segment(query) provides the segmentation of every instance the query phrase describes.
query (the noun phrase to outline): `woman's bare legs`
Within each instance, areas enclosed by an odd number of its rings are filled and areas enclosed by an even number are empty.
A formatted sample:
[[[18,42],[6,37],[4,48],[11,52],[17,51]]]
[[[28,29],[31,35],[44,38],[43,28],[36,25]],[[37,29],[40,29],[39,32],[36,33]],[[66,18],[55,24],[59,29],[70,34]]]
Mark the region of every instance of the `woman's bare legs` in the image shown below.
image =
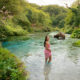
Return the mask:
[[[51,57],[50,55],[48,63],[50,63],[52,59],[52,55]]]

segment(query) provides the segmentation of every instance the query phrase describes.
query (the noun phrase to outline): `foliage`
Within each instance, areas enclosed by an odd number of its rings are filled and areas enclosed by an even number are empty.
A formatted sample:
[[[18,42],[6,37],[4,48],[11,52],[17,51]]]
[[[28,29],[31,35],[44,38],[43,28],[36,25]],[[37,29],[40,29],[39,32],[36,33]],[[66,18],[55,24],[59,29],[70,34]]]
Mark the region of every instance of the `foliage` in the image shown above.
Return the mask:
[[[0,48],[0,80],[26,80],[27,74],[24,67],[23,63],[12,54],[7,50],[2,48]]]
[[[11,13],[10,14],[14,15],[18,14],[23,11],[22,0],[0,0],[0,10],[4,5],[4,8],[5,6],[4,11],[7,10]]]
[[[64,20],[66,16],[64,13],[62,13],[58,15],[52,20],[52,25],[57,26],[61,28],[64,27],[65,21]]]
[[[59,27],[61,28],[64,27],[65,22],[64,19],[66,16],[67,9],[63,7],[61,7],[57,5],[50,5],[46,6],[42,6],[41,9],[45,12],[47,12],[50,16],[52,22],[52,26]]]
[[[66,19],[65,17],[65,27],[67,28],[67,26],[69,26],[68,29],[68,31],[66,30],[66,32],[71,33],[72,33],[71,36],[73,38],[80,38],[80,27],[79,29],[80,25],[80,4],[78,4],[78,0],[76,0],[72,5],[71,7],[68,7]],[[75,6],[74,7],[74,5],[75,5]]]
[[[74,15],[71,10],[68,10],[67,17],[65,19],[65,24],[68,25],[72,26],[74,22]]]
[[[64,30],[61,30],[68,34],[70,34],[75,30],[71,27],[73,26],[67,25],[66,24],[64,28],[61,28]]]
[[[49,32],[53,31],[53,28],[49,26],[45,26],[47,27],[39,27],[35,28],[37,27],[32,27],[32,30],[35,32]]]
[[[35,8],[30,7],[30,8],[27,9],[28,12],[26,16],[27,16],[29,20],[32,24],[33,27],[34,25],[37,26],[41,25],[44,26],[49,24],[50,23],[50,19],[48,14],[47,14],[41,10],[39,10]]]
[[[27,33],[27,30],[23,30],[20,26],[13,27],[14,24],[13,24],[10,22],[9,21],[7,25],[7,21],[5,24],[0,26],[0,36],[4,37],[11,36],[24,35],[28,34]]]
[[[21,28],[27,31],[30,32],[31,28],[30,29],[31,24],[27,17],[26,18],[26,14],[20,14],[22,15],[14,16],[12,20],[15,25],[16,23],[16,26],[14,25],[16,28],[17,25],[23,27]]]
[[[14,0],[10,1],[11,0],[3,0],[5,1],[1,0],[0,7],[0,18],[1,16],[0,21],[0,36],[1,38],[9,36],[23,35],[26,35],[28,30],[30,29],[27,30],[26,28],[26,30],[22,27],[25,27],[20,24],[24,23],[22,24],[26,23],[27,25],[25,26],[29,26],[30,24],[28,20],[27,21],[27,17],[26,19],[22,18],[24,19],[22,20],[23,19],[18,17],[19,20],[18,21],[18,22],[14,22],[13,19],[15,18],[16,20],[17,21],[17,19],[14,17],[17,16],[19,15],[19,17],[21,13],[19,9],[18,11],[18,7],[20,10],[19,6],[20,6],[24,7],[23,6],[19,4],[23,1],[21,0],[19,0],[14,2]],[[7,1],[8,3],[5,5],[5,4]],[[15,5],[16,7],[17,8],[14,7]]]
[[[80,47],[80,40],[79,40],[74,43],[73,44],[74,46],[79,47]]]
[[[80,38],[80,28],[76,29],[75,29],[72,34],[71,37],[74,38]]]
[[[28,33],[26,32],[31,32],[36,31],[32,28],[34,27],[40,29],[40,31],[45,31],[41,29],[45,29],[46,27],[46,30],[48,26],[48,28],[50,27],[51,29],[51,22],[49,14],[44,12],[45,11],[40,10],[39,7],[41,7],[34,4],[31,4],[24,0],[16,0],[18,1],[14,0],[0,0],[0,18],[1,16],[0,21],[0,37],[4,37],[18,35],[25,35]]]
[[[42,8],[41,9],[45,12],[49,13],[50,16],[54,15],[53,14],[57,16],[58,15],[63,12],[64,13],[66,13],[66,11],[64,7],[61,7],[57,5],[50,5],[46,6],[42,6]]]
[[[77,5],[77,2],[74,2],[71,7],[67,9],[68,8],[61,7],[57,5],[53,5],[41,6],[31,3],[29,3],[25,0],[0,0],[0,18],[1,16],[0,21],[0,37],[12,36],[17,35],[24,35],[28,33],[28,32],[41,31],[51,31],[55,29],[56,31],[56,27],[59,28],[58,31],[60,28],[64,29],[63,28],[67,30],[64,30],[67,33],[72,33],[73,31],[72,29],[76,27],[79,27],[80,25],[80,5]],[[76,5],[74,8],[73,6],[76,4]]]
[[[67,25],[71,25],[73,27],[79,27],[80,25],[80,5],[75,6],[77,7],[73,7],[73,6],[68,8],[69,10],[68,9],[67,18],[66,16],[65,22]],[[74,4],[73,3],[73,5],[74,5]]]

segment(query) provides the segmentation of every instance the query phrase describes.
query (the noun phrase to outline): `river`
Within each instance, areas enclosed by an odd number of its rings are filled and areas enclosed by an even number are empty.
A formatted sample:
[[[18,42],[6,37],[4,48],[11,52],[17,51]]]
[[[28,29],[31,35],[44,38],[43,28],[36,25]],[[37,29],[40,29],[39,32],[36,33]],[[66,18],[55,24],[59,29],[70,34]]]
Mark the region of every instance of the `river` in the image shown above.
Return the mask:
[[[64,40],[58,40],[53,38],[53,35],[56,33],[54,32],[53,32],[49,34],[50,36],[51,49],[52,53],[52,64],[45,64],[44,53],[44,45],[43,47],[44,38],[46,34],[47,33],[37,33],[29,36],[32,38],[26,40],[22,40],[18,41],[14,40],[4,41],[2,44],[3,47],[8,49],[9,50],[14,54],[17,56],[25,63],[27,71],[29,71],[29,73],[30,75],[28,80],[80,80],[80,49],[79,47],[75,47],[71,44],[77,40],[78,39],[73,39],[68,36],[70,35],[66,35],[66,39]]]

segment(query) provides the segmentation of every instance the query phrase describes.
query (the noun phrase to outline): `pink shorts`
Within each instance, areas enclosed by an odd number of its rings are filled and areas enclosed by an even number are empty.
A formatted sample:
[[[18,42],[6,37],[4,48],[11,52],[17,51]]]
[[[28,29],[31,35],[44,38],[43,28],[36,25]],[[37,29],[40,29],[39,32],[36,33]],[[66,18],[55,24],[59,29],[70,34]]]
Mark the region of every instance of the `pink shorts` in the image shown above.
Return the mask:
[[[45,58],[49,58],[51,56],[51,52],[45,49],[45,51],[44,49]]]

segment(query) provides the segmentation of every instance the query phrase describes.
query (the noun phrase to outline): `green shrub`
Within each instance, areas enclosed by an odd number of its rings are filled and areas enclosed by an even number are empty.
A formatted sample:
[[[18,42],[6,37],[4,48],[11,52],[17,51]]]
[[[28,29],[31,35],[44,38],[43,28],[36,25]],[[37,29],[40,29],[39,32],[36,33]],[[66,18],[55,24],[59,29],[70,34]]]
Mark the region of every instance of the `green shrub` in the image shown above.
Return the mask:
[[[27,17],[25,13],[17,16],[14,16],[13,20],[12,18],[13,23],[20,26],[24,29],[25,29],[29,32],[31,32],[31,27],[30,29],[31,24]],[[15,26],[15,25],[14,24],[14,26]]]
[[[80,40],[79,40],[74,43],[72,44],[75,46],[80,47]]]
[[[68,28],[65,32],[68,34],[70,34],[74,31],[73,30],[72,28]]]
[[[80,38],[80,28],[76,29],[75,29],[72,34],[71,37],[74,38]]]
[[[72,33],[74,29],[73,30],[72,26],[68,25],[64,25],[66,26],[63,28],[65,33],[70,34]]]
[[[21,29],[23,28],[18,26],[15,28],[13,28],[13,32],[15,36],[27,35],[28,33],[28,31],[23,29]]]
[[[47,27],[43,27],[42,30],[44,32],[50,32],[54,29],[52,27],[48,26]]]
[[[58,27],[55,27],[51,30],[55,31],[59,31],[62,30]]]
[[[3,36],[1,37],[6,36],[19,36],[28,34],[28,32],[29,31],[25,30],[19,26],[14,27],[7,25],[3,25],[5,26],[0,26],[0,37]]]
[[[24,64],[12,54],[7,50],[2,48],[0,48],[0,80],[26,80],[27,76],[27,72],[25,71]]]

